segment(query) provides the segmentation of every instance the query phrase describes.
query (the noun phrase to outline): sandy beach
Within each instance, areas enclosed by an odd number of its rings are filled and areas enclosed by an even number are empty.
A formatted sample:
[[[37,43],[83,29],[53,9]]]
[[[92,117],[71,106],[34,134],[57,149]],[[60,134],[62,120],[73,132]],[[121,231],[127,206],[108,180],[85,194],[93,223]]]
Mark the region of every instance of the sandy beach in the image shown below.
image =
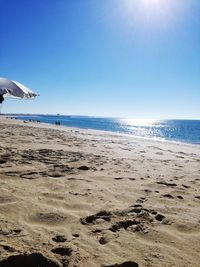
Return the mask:
[[[200,146],[141,139],[128,136],[97,131],[76,129],[39,123],[26,122],[8,119],[0,117],[0,184],[1,188],[0,201],[0,267],[34,267],[38,266],[47,267],[69,266],[86,267],[100,266],[109,267],[113,266],[130,267],[143,266],[160,267],[196,267],[200,266]]]

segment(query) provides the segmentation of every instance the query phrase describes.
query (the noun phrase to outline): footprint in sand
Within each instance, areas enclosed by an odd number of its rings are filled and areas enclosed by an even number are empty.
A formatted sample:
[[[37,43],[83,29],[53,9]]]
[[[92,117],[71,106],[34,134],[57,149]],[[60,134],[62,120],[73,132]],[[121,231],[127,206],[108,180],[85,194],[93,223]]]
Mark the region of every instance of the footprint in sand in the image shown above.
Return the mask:
[[[126,261],[128,262],[118,263],[120,264],[106,265],[102,265],[102,267],[139,267],[138,263],[131,261]]]
[[[101,219],[102,220],[106,221],[110,221],[112,216],[112,213],[108,211],[103,211],[105,210],[101,211],[93,215],[85,217],[86,218],[81,218],[80,220],[83,225],[90,224],[91,224],[97,220]]]
[[[165,221],[163,220],[167,218],[165,216],[161,214],[157,214],[155,217],[156,220],[161,222]]]
[[[143,208],[141,204],[133,204],[129,208],[121,210],[113,211],[101,211],[93,215],[87,216],[83,218],[80,218],[80,222],[84,225],[93,226],[97,224],[101,226],[101,228],[92,229],[92,233],[97,235],[98,240],[101,245],[106,245],[110,241],[118,236],[122,231],[139,232],[143,234],[148,234],[150,230],[149,225],[157,221],[163,224],[169,224],[169,222],[164,215],[160,214],[156,211]],[[146,200],[143,196],[140,200]]]
[[[190,186],[183,184],[182,185],[183,187],[187,189],[191,188],[190,187]]]
[[[16,200],[18,199],[13,196],[0,196],[0,205],[3,204],[12,203],[18,201]]]
[[[51,250],[54,254],[57,254],[61,256],[70,256],[72,253],[72,249],[68,247],[58,247]]]
[[[161,197],[172,199],[174,199],[174,197],[170,194],[163,194]]]
[[[19,255],[11,256],[1,261],[0,262],[0,266],[3,267],[28,267],[39,267],[37,266],[44,267],[58,267],[61,265],[45,257],[40,253],[33,253],[31,254],[23,254]]]
[[[178,195],[177,198],[183,200],[184,198],[180,195]]]
[[[135,201],[138,203],[143,203],[148,200],[144,197],[141,197]]]
[[[149,189],[145,189],[145,191],[144,189],[145,193],[151,193],[153,191]]]
[[[40,213],[36,213],[36,215],[31,217],[31,221],[37,223],[45,223],[49,225],[53,225],[64,222],[66,220],[66,216],[56,213],[50,212],[49,212],[38,212]]]
[[[53,240],[53,241],[58,243],[62,242],[60,243],[67,241],[67,238],[63,235],[57,235],[51,239]]]
[[[155,183],[160,184],[162,185],[174,187],[178,185],[176,183],[172,183],[163,181],[159,181]]]
[[[120,221],[112,225],[109,229],[111,231],[116,232],[120,230],[121,229],[125,229],[125,230],[129,227],[133,225],[137,225],[141,223],[140,222],[134,219],[130,220],[126,220]]]
[[[159,155],[163,155],[163,153],[161,152],[157,152],[154,154]]]
[[[104,245],[108,243],[114,239],[118,237],[119,236],[114,233],[111,233],[111,232],[107,230],[108,231],[104,231],[103,234],[104,235],[100,237],[99,242],[101,245]]]
[[[85,171],[90,169],[88,166],[84,165],[83,165],[79,167],[78,166],[78,170],[84,170]]]
[[[10,245],[1,245],[5,251],[11,252],[15,252],[15,249],[14,248],[9,246]],[[1,265],[0,264],[0,266],[1,266]]]

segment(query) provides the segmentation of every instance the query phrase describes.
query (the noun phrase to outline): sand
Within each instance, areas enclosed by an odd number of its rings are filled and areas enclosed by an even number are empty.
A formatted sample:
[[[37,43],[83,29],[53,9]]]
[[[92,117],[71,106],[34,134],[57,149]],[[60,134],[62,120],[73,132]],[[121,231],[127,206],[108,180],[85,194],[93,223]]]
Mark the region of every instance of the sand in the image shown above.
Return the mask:
[[[200,265],[200,146],[141,139],[128,136],[97,131],[85,130],[12,120],[0,117],[0,189],[0,267],[24,267],[91,266],[119,266],[123,267],[164,266],[196,267]]]

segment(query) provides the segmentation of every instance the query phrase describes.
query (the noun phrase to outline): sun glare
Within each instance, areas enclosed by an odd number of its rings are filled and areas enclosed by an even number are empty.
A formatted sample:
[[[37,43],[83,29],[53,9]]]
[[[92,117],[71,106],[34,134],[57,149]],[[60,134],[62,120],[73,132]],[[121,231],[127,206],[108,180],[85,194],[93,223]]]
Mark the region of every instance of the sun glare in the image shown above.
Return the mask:
[[[152,126],[158,124],[160,120],[148,119],[121,119],[121,123],[124,124],[126,124],[130,126]]]
[[[124,18],[129,24],[133,24],[134,25],[138,24],[141,26],[158,28],[162,26],[169,25],[174,19],[176,14],[175,14],[177,10],[177,1],[171,0],[123,0],[123,3],[120,9]]]
[[[141,0],[139,1],[143,3],[141,4],[147,5],[145,6],[149,6],[160,5],[162,2],[162,0]]]

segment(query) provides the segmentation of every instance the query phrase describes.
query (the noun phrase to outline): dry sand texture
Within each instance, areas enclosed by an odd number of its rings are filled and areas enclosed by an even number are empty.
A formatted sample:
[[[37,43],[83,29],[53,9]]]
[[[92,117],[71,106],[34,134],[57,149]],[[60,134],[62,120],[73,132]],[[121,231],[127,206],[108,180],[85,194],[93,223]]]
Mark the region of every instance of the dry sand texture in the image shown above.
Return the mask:
[[[0,184],[1,188],[0,199],[0,267],[37,267],[77,266],[81,267],[104,266],[139,267],[148,266],[165,266],[196,267],[200,265],[200,147],[196,146],[163,142],[143,140],[115,134],[50,126],[42,124],[25,123],[8,119],[0,118]]]

